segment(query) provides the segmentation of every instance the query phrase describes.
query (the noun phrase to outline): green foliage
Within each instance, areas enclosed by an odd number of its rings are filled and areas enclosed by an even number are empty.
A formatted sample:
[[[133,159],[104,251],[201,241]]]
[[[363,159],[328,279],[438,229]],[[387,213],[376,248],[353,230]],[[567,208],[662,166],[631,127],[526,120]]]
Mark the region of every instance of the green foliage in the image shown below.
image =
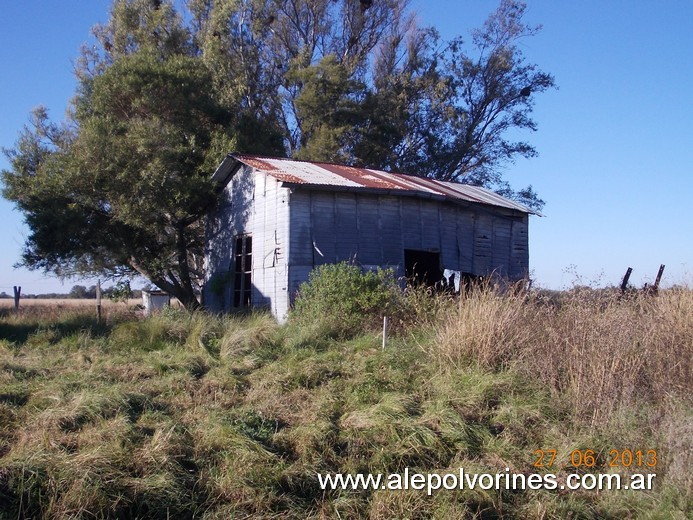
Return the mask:
[[[319,63],[305,68],[292,68],[289,72],[287,79],[302,86],[301,90],[295,101],[296,113],[301,122],[301,146],[297,154],[297,159],[324,160],[338,162],[349,162],[350,156],[345,153],[355,138],[354,131],[366,118],[359,96],[365,89],[365,85],[351,77],[347,68],[332,54],[321,59]]]
[[[68,296],[71,298],[80,299],[92,299],[96,297],[96,286],[94,285],[89,288],[85,286],[81,285],[76,285],[71,288]]]
[[[202,276],[204,231],[202,219],[216,198],[209,177],[223,155],[240,145],[247,145],[248,151],[276,152],[276,134],[257,118],[241,112],[235,105],[221,103],[217,92],[212,88],[214,72],[195,50],[190,31],[170,2],[151,2],[147,0],[115,0],[108,25],[96,27],[95,34],[103,48],[84,49],[77,68],[78,90],[66,123],[60,126],[50,122],[45,108],[37,109],[13,149],[7,152],[12,168],[2,172],[3,194],[23,212],[30,229],[22,259],[23,265],[64,276],[89,275],[118,279],[124,276],[141,275],[188,306],[196,307]]]
[[[516,157],[537,155],[529,144],[506,139],[511,130],[535,130],[531,115],[533,96],[554,86],[553,78],[525,60],[516,42],[538,31],[523,21],[525,5],[517,0],[505,0],[466,44],[459,38],[443,43],[434,29],[419,28],[409,18],[404,1],[386,0],[370,3],[340,0],[330,2],[191,0],[178,8],[169,0],[114,0],[108,23],[94,28],[97,46],[85,47],[77,64],[77,94],[65,125],[51,124],[45,108],[36,109],[9,156],[11,169],[2,172],[3,195],[23,212],[30,230],[21,262],[26,266],[65,276],[90,274],[110,278],[140,275],[194,308],[203,278],[203,218],[216,197],[208,177],[223,156],[231,150],[330,161],[415,173],[443,180],[455,180],[489,187],[539,208],[542,202],[530,187],[514,192],[501,175],[502,167]]]
[[[74,116],[75,129],[67,130],[52,126],[43,112],[36,113],[32,129],[26,129],[15,151],[10,154],[12,170],[3,172],[4,196],[16,202],[25,214],[30,231],[22,261],[27,266],[66,275],[91,273],[114,276],[139,273],[189,304],[195,304],[195,282],[191,273],[199,261],[203,244],[203,232],[200,220],[213,200],[213,191],[207,177],[222,150],[228,148],[230,141],[226,128],[230,118],[208,93],[209,74],[199,60],[178,55],[162,60],[145,50],[121,58],[98,76],[85,81],[83,94],[76,101]]]
[[[234,0],[189,0],[194,40],[213,73],[213,84],[225,102],[252,113],[267,115],[284,140],[287,154],[300,159],[338,162],[413,173],[443,180],[452,180],[489,187],[538,208],[544,203],[530,187],[514,191],[502,177],[503,167],[516,158],[536,156],[536,150],[527,142],[509,140],[513,130],[534,131],[537,124],[530,118],[535,95],[554,87],[554,78],[526,61],[517,42],[540,30],[524,22],[525,4],[517,0],[502,0],[499,7],[466,43],[461,37],[443,42],[434,28],[418,27],[407,10],[407,2],[385,0],[369,3],[346,0],[307,2],[300,0],[238,2]]]
[[[690,443],[691,399],[689,389],[692,292],[664,291],[653,301],[618,300],[619,313],[602,299],[567,293],[561,301],[547,302],[524,298],[522,304],[540,314],[542,326],[521,320],[502,321],[505,328],[549,329],[564,325],[562,336],[585,352],[584,338],[593,338],[594,348],[610,350],[611,341],[619,347],[624,326],[631,330],[653,369],[644,374],[649,395],[605,393],[620,400],[597,424],[584,414],[594,408],[572,407],[577,384],[589,391],[601,380],[589,370],[622,365],[620,347],[596,364],[594,351],[573,359],[567,371],[551,372],[572,355],[557,336],[536,336],[530,350],[514,352],[515,362],[491,369],[479,363],[461,365],[431,355],[446,345],[436,343],[436,331],[458,323],[449,315],[441,315],[413,335],[394,337],[384,351],[373,332],[347,341],[332,341],[327,349],[293,349],[280,346],[291,340],[291,326],[279,327],[266,313],[237,317],[171,310],[146,318],[131,316],[98,332],[94,318],[76,323],[73,309],[37,319],[36,313],[0,313],[0,332],[9,329],[39,332],[14,335],[0,346],[0,518],[166,518],[315,518],[321,516],[348,518],[688,518],[690,509]],[[572,450],[594,449],[599,455],[593,473],[650,473],[642,468],[608,468],[604,455],[611,449],[657,448],[656,487],[651,491],[622,490],[561,492],[529,489],[441,489],[429,497],[424,490],[321,490],[315,473],[402,472],[442,475],[448,473],[535,473],[536,447],[558,450],[553,471],[563,483]],[[468,298],[466,319],[482,320],[490,309],[485,299]],[[80,333],[78,349],[71,338]],[[627,382],[627,371],[615,371]],[[517,337],[509,331],[497,337]],[[575,380],[582,371],[589,379]]]
[[[290,315],[290,322],[299,327],[316,327],[316,322],[320,324],[328,335],[335,337],[350,337],[375,328],[382,322],[382,317],[397,311],[401,301],[401,291],[391,270],[383,270],[362,272],[360,267],[346,262],[335,264],[328,264],[317,267],[310,273],[308,282],[302,284]]]

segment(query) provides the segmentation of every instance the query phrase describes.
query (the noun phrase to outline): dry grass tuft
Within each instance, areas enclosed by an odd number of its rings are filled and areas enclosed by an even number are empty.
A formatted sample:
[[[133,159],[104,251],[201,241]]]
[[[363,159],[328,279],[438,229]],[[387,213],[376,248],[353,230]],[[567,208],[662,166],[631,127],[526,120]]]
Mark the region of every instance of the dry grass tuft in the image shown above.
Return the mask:
[[[521,295],[504,295],[484,287],[461,299],[456,309],[449,311],[439,328],[436,343],[427,346],[427,351],[444,371],[472,364],[494,370],[499,370],[511,366],[530,376],[539,378],[557,393],[571,396],[575,414],[585,416],[593,425],[601,422],[615,413],[619,406],[639,400],[660,403],[670,396],[688,397],[693,376],[693,290],[663,290],[657,298],[640,295],[624,298],[614,291],[576,290],[562,297],[559,302]]]
[[[533,319],[535,314],[533,309],[525,305],[524,298],[515,296],[504,296],[487,286],[473,289],[468,295],[461,297],[457,306],[453,306],[442,316],[435,344],[428,346],[429,352],[442,367],[455,368],[473,363],[489,368],[498,369],[506,365],[520,353],[526,350],[536,332]]]
[[[227,358],[239,357],[274,341],[278,332],[278,326],[274,318],[269,313],[259,313],[241,318],[231,318],[226,320],[224,330],[219,343],[220,354],[223,358]]]

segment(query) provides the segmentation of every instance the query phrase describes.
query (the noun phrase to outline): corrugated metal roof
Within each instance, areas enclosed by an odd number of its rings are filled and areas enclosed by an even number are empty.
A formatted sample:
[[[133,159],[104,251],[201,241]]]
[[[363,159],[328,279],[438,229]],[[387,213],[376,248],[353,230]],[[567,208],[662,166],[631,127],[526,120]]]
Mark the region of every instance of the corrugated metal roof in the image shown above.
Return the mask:
[[[231,154],[229,158],[262,171],[286,183],[314,186],[328,186],[357,189],[358,188],[409,192],[413,195],[420,194],[502,207],[526,213],[541,214],[521,204],[501,196],[485,188],[451,182],[441,181],[410,175],[363,168],[359,168],[328,163],[310,162],[287,159],[236,154]]]

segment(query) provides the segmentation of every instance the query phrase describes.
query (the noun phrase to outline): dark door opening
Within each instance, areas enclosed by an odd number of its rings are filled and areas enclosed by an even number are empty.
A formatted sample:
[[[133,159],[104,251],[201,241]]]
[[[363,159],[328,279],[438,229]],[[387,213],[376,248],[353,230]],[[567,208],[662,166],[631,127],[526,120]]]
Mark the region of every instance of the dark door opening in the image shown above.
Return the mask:
[[[250,307],[251,303],[252,283],[252,237],[248,235],[235,236],[234,260],[233,307]]]
[[[433,286],[442,279],[443,275],[440,260],[440,253],[427,251],[404,249],[405,276],[408,281],[417,285]]]

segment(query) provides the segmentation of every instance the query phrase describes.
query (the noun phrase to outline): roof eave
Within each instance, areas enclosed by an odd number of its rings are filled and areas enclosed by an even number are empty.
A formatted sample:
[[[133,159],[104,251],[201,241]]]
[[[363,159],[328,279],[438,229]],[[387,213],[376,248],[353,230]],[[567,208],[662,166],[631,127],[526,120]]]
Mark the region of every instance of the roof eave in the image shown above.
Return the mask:
[[[248,157],[234,152],[228,154],[215,173],[212,178],[220,188],[225,187],[229,180],[244,164],[261,171],[281,181],[286,186],[306,189],[326,191],[342,191],[368,193],[397,196],[410,196],[419,198],[451,202],[462,206],[475,205],[493,208],[501,208],[507,211],[520,214],[531,214],[543,217],[541,213],[522,204],[499,195],[487,189],[482,189],[496,199],[501,199],[497,203],[488,197],[451,193],[445,182],[421,178],[415,176],[376,171],[369,169],[370,174],[384,173],[398,177],[406,177],[409,183],[419,184],[423,183],[423,186],[399,189],[381,188],[361,185],[357,186],[347,186],[335,184],[312,184],[292,175],[282,173],[282,170],[264,168],[256,161],[248,161]],[[434,183],[434,189],[442,193],[429,192],[425,182]],[[284,161],[294,161],[290,159],[276,158],[263,158]],[[323,163],[312,163],[305,161],[295,161],[299,163],[317,164],[318,166]],[[272,167],[267,163],[267,168]]]
[[[212,182],[220,189],[224,188],[228,183],[231,177],[239,170],[243,163],[235,157],[233,153],[228,154],[217,168],[211,178]]]
[[[495,210],[503,210],[515,215],[534,214],[540,216],[544,216],[539,213],[529,209],[525,211],[512,207],[495,205],[482,202],[462,199],[444,195],[421,191],[373,188],[360,186],[347,186],[323,185],[291,182],[283,180],[281,185],[293,189],[301,189],[314,191],[366,193],[374,195],[415,198],[447,202],[463,207],[472,207],[470,206],[483,207]]]

